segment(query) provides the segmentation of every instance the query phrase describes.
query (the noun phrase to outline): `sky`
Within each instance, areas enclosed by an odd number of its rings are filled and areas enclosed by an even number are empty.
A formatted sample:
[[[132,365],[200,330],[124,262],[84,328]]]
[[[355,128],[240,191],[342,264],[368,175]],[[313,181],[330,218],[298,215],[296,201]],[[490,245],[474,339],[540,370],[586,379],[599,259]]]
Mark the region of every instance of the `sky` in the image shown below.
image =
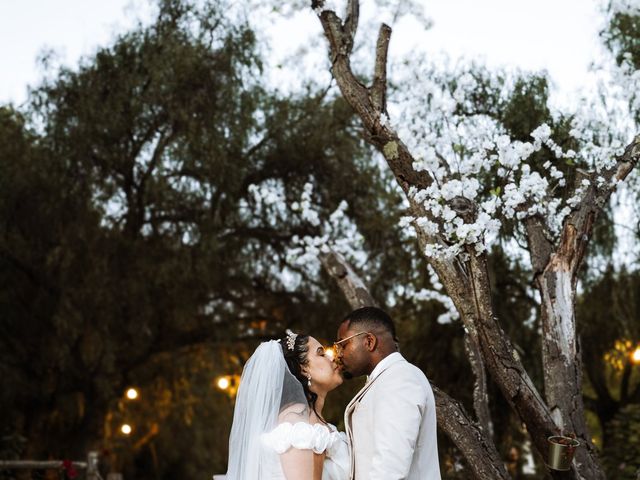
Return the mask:
[[[434,21],[433,29],[425,35],[432,44],[431,49],[444,48],[454,57],[464,55],[475,57],[484,57],[491,66],[511,65],[530,70],[547,70],[560,89],[567,91],[579,88],[590,64],[594,59],[599,49],[598,35],[601,19],[598,10],[598,2],[591,0],[443,0],[434,2],[430,14]]]
[[[395,25],[390,48],[390,57],[420,49],[435,55],[445,53],[454,60],[460,57],[480,59],[490,66],[517,67],[526,70],[548,70],[558,97],[571,97],[583,84],[590,64],[598,55],[599,45],[597,36],[601,21],[598,12],[599,0],[440,0],[424,0],[425,15],[433,22],[432,28],[427,30],[417,23],[407,19]],[[41,75],[36,59],[45,50],[53,48],[62,64],[73,67],[81,56],[91,54],[98,45],[107,45],[114,35],[131,27],[138,12],[149,12],[147,0],[0,0],[0,66],[0,103],[9,102],[19,105],[27,98],[27,85],[37,85]],[[303,43],[304,35],[320,36],[320,23],[309,8],[291,20],[271,24],[271,36],[274,50],[284,54]],[[362,18],[372,11],[372,0],[361,0]]]
[[[98,45],[106,45],[116,32],[121,32],[134,25],[131,0],[0,0],[0,81],[0,102],[12,101],[18,105],[25,100],[27,95],[27,85],[36,85],[41,76],[36,60],[44,49],[54,49],[66,66],[75,65],[81,56],[92,53]],[[135,9],[145,6],[139,2]]]

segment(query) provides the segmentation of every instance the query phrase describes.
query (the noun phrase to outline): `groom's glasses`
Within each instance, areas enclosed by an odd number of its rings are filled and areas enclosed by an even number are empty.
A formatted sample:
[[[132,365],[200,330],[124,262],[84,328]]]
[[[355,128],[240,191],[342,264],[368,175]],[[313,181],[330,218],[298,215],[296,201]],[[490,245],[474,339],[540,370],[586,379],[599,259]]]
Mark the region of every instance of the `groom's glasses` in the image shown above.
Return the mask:
[[[341,340],[334,342],[334,348],[336,352],[336,354],[338,354],[344,349],[345,343],[351,339],[360,335],[367,334],[371,333],[369,332],[360,332],[355,334],[354,334]]]

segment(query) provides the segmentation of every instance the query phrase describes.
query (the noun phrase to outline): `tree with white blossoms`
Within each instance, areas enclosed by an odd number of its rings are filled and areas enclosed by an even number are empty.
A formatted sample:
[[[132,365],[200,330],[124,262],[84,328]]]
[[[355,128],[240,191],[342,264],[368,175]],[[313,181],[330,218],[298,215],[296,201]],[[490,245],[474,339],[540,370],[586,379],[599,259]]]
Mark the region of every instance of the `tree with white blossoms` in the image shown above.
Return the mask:
[[[469,358],[477,379],[474,404],[479,424],[474,423],[458,403],[436,388],[439,425],[461,450],[476,478],[509,478],[491,439],[486,403],[485,368],[528,430],[537,452],[546,459],[549,435],[574,433],[581,442],[570,472],[548,472],[555,478],[605,479],[586,424],[582,393],[582,367],[579,343],[576,336],[575,305],[577,280],[598,214],[606,207],[619,182],[624,181],[640,158],[640,136],[634,136],[627,106],[638,107],[635,98],[608,98],[605,103],[584,102],[571,114],[552,113],[548,121],[518,132],[505,123],[502,110],[510,107],[508,101],[491,106],[477,100],[488,92],[499,93],[500,88],[510,88],[510,95],[527,86],[518,78],[499,78],[481,69],[458,69],[441,76],[425,59],[400,79],[394,103],[387,103],[387,53],[392,29],[383,23],[378,34],[373,71],[369,85],[354,71],[350,58],[358,25],[359,1],[348,0],[344,19],[321,0],[311,1],[328,41],[331,72],[345,99],[360,117],[367,140],[381,152],[407,200],[408,214],[402,224],[415,233],[419,247],[440,282],[465,327]],[[540,300],[544,397],[534,385],[494,311],[486,253],[498,236],[507,236],[515,247],[526,251]],[[335,275],[353,306],[376,302],[339,255],[324,254],[325,266]],[[638,56],[620,55],[620,77],[631,83],[638,80]],[[612,3],[610,14],[638,15],[630,1]]]

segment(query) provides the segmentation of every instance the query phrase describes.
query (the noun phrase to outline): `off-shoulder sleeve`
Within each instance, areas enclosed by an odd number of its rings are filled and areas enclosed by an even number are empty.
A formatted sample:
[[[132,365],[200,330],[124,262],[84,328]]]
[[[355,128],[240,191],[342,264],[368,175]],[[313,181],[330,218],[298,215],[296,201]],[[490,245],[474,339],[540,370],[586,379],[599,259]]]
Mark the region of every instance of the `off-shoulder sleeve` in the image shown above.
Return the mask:
[[[288,449],[293,448],[307,450],[312,450],[319,455],[324,452],[330,444],[332,440],[332,435],[328,428],[320,424],[311,425],[307,423],[301,422],[293,424],[286,422],[279,425],[270,432],[263,434],[261,438],[263,445],[274,450],[279,454],[285,453]]]

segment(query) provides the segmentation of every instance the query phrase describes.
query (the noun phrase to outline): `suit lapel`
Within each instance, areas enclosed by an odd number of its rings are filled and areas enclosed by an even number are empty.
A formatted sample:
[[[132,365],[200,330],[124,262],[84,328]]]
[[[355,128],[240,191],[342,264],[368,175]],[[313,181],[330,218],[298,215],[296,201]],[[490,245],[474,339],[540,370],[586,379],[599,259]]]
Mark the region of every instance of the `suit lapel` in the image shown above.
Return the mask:
[[[374,383],[381,375],[377,375],[376,377],[364,385],[362,389],[357,393],[348,405],[345,411],[345,425],[347,432],[348,442],[351,453],[350,457],[351,461],[350,479],[353,480],[355,477],[355,456],[353,450],[353,443],[352,418],[353,412],[364,396]]]
[[[376,380],[380,378],[385,371],[392,365],[405,359],[401,356],[396,357],[378,373],[376,377],[366,383],[363,387],[354,397],[347,406],[344,417],[344,421],[347,432],[348,441],[351,452],[351,468],[350,479],[353,480],[355,477],[355,456],[353,450],[352,416],[354,411],[357,406]]]
[[[351,480],[355,479],[355,456],[353,450],[352,416],[355,409],[365,394],[378,377],[375,377],[372,381],[367,383],[354,397],[348,405],[345,411],[345,425],[347,432],[348,442],[351,453],[350,458],[351,462],[350,475]]]

